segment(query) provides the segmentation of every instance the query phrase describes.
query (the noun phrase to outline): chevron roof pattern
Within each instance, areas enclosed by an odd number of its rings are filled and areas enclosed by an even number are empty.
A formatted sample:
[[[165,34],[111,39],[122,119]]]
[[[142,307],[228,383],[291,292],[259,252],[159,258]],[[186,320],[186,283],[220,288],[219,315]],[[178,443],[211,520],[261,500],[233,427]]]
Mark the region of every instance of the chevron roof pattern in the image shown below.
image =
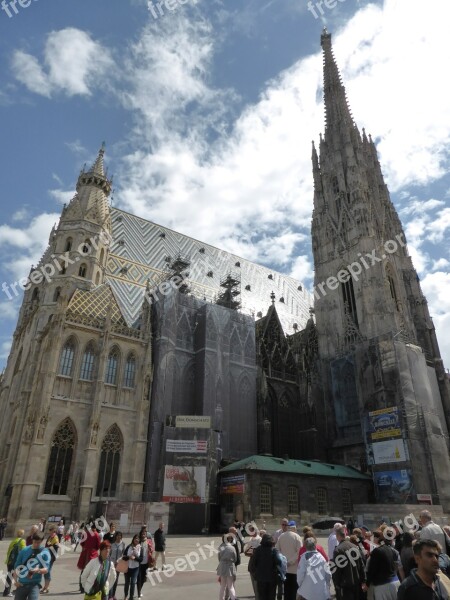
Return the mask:
[[[108,314],[112,322],[123,325],[127,324],[123,317],[119,306],[110,285],[104,284],[89,291],[78,289],[75,291],[68,305],[68,310],[82,316],[94,318],[106,318]]]
[[[213,303],[221,291],[220,283],[228,273],[239,274],[241,278],[241,292],[242,312],[259,318],[258,313],[266,314],[271,302],[271,292],[275,293],[277,311],[285,333],[294,333],[293,326],[296,322],[301,330],[305,326],[310,316],[309,310],[313,303],[312,296],[299,281],[273,270],[224,251],[167,228],[115,208],[111,208],[112,232],[113,238],[107,268],[107,278],[121,306],[122,312],[130,326],[137,320],[142,303],[147,281],[156,288],[170,271],[169,265],[179,254],[190,261],[188,284],[192,294]]]

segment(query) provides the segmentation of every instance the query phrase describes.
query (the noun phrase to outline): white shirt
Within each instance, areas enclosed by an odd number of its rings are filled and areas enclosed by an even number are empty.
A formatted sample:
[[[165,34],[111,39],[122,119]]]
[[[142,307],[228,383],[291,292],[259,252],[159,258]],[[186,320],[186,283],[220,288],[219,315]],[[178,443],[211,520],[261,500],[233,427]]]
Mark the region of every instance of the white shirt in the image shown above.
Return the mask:
[[[127,552],[127,556],[131,557],[133,554],[137,557],[139,557],[141,550],[141,546],[142,545],[138,544],[136,546],[130,545]],[[138,567],[141,563],[135,560],[130,558],[128,561],[128,567],[130,568],[134,568]]]
[[[287,573],[294,574],[297,572],[297,563],[299,550],[302,546],[301,537],[293,531],[287,531],[280,536],[276,544],[276,548],[287,558]]]
[[[334,531],[333,533],[331,533],[328,539],[328,556],[330,560],[331,560],[334,554],[334,549],[338,546],[339,542],[337,541],[336,534]]]
[[[431,521],[417,533],[420,540],[426,539],[430,539],[438,542],[441,546],[444,553],[446,552],[446,548],[445,537],[442,527]]]

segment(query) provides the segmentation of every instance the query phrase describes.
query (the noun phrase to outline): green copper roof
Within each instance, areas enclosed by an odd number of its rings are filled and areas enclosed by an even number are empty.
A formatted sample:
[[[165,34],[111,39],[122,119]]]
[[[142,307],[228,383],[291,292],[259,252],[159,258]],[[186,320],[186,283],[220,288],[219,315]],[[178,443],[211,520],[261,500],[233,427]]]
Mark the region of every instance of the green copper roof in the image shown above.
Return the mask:
[[[221,469],[219,473],[241,470],[254,470],[278,472],[291,473],[305,475],[335,477],[356,479],[370,481],[371,477],[358,471],[358,470],[352,467],[312,461],[285,459],[270,456],[258,455],[254,455],[233,463]]]

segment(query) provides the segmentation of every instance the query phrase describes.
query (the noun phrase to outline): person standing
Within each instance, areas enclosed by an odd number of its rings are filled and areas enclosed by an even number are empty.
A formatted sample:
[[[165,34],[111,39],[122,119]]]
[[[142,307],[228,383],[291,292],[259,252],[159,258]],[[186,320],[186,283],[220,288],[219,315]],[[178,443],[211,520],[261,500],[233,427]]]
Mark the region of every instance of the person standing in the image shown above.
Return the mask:
[[[334,551],[336,547],[338,544],[336,536],[336,531],[340,529],[344,529],[342,524],[340,523],[335,523],[333,529],[333,530],[329,536],[328,541],[328,555],[330,558],[334,555]]]
[[[125,544],[122,539],[122,532],[116,531],[115,538],[111,546],[110,557],[113,563],[114,567],[116,567],[118,562],[123,556],[125,552]],[[109,598],[114,600],[115,596],[117,587],[120,573],[116,571],[116,575],[115,580],[109,592]]]
[[[101,541],[98,533],[96,529],[94,523],[90,527],[86,526],[84,530],[85,535],[83,536],[84,538],[80,543],[82,547],[82,551],[78,560],[77,565],[80,570],[83,570],[90,560],[98,557],[98,553]]]
[[[115,538],[116,531],[116,527],[114,522],[110,522],[108,532],[105,533],[103,537],[103,541],[107,541],[111,544],[112,544]]]
[[[363,591],[369,591],[374,600],[397,600],[397,591],[400,585],[400,579],[403,579],[404,574],[399,553],[391,546],[389,537],[384,535],[385,526],[383,526],[381,533],[380,545],[372,551],[367,566],[366,584],[363,584]]]
[[[288,530],[288,525],[289,521],[287,518],[283,518],[280,525],[280,529],[276,530],[273,536],[275,546],[281,534]],[[284,592],[284,582],[280,579],[278,579],[277,584],[277,592],[276,594],[277,600],[282,600]]]
[[[260,545],[256,548],[251,559],[251,567],[253,576],[257,583],[259,600],[275,600],[278,578],[279,580],[278,570],[278,566],[281,566],[281,560],[278,553],[274,547],[274,541],[272,536],[265,534],[262,537]]]
[[[432,517],[431,513],[427,510],[421,510],[419,517],[419,521],[422,527],[422,529],[417,532],[418,539],[429,539],[434,540],[439,543],[444,552],[446,551],[446,544],[445,535],[443,529],[438,525],[432,521]]]
[[[130,592],[129,600],[134,600],[134,594],[138,576],[141,559],[141,547],[138,533],[133,536],[131,544],[125,550],[124,558],[128,560],[128,570],[125,574],[125,600],[128,598],[128,592]]]
[[[33,536],[37,531],[38,533],[39,529],[37,525],[32,525],[34,526],[31,526],[29,534],[26,538],[26,546],[31,546],[32,544]]]
[[[164,523],[160,521],[158,529],[154,533],[155,557],[155,569],[158,570],[157,563],[158,557],[161,556],[162,566],[162,570],[166,569],[165,568],[166,562],[165,554],[166,544],[166,537],[164,531]]]
[[[154,548],[152,540],[148,539],[147,534],[145,529],[142,529],[140,533],[141,557],[141,561],[139,567],[138,577],[137,582],[137,586],[138,598],[142,598],[142,589],[147,579],[147,569],[153,565],[153,558]]]
[[[2,518],[0,521],[0,541],[3,540],[6,527],[7,527],[7,520],[6,518]]]
[[[235,564],[236,558],[236,550],[233,545],[234,536],[229,534],[224,539],[223,544],[220,545],[218,555],[219,563],[216,572],[218,576],[220,585],[219,596],[219,600],[224,600],[228,596],[232,600],[236,600],[236,594],[234,586],[234,581],[236,577],[236,568]]]
[[[108,597],[110,585],[116,580],[116,572],[113,562],[110,557],[110,543],[106,541],[101,543],[99,549],[99,556],[91,560],[86,566],[81,576],[81,583],[85,591],[85,600],[102,600]]]
[[[61,519],[59,522],[57,529],[57,535],[60,543],[65,534],[65,528],[64,521]]]
[[[15,600],[38,600],[42,577],[46,574],[51,561],[50,552],[42,546],[43,533],[37,531],[33,534],[31,546],[27,546],[19,552],[14,567],[13,576],[16,582]],[[37,560],[36,556],[39,556],[39,560]],[[28,565],[30,560],[30,567]]]
[[[284,600],[296,600],[297,587],[297,564],[298,556],[302,543],[301,538],[296,531],[296,521],[289,521],[288,526],[289,530],[281,534],[276,545],[276,549],[286,557],[287,561],[287,567],[286,578],[284,582]]]
[[[56,531],[57,530],[56,526],[52,525],[49,528],[49,535],[44,546],[49,549],[51,557],[51,561],[48,567],[48,570],[44,577],[45,584],[41,591],[43,594],[48,593],[51,579],[51,572],[53,565],[56,560],[59,547],[59,536]]]
[[[328,600],[330,597],[330,585],[331,577],[330,570],[324,557],[317,551],[314,538],[307,538],[305,542],[306,552],[302,555],[297,570],[298,595],[305,600]]]
[[[252,535],[250,540],[244,545],[244,555],[250,557],[250,560],[248,565],[248,569],[250,576],[253,589],[255,596],[255,600],[259,600],[258,588],[256,580],[253,575],[251,567],[251,559],[256,549],[260,544],[262,539],[257,530],[255,530]]]
[[[429,598],[431,600],[448,600],[449,596],[444,586],[441,582],[438,576],[439,566],[439,555],[442,549],[438,543],[434,540],[428,539],[421,539],[414,544],[413,549],[414,555],[417,565],[417,569],[413,569],[408,577],[403,581],[398,590],[397,600],[420,600]]]
[[[12,573],[17,558],[21,550],[26,547],[24,536],[24,529],[19,529],[16,534],[16,538],[12,540],[8,547],[5,563],[7,566],[7,574],[5,583],[5,587],[3,593],[3,597],[12,597],[13,595],[10,590],[11,590],[12,578]]]
[[[335,567],[332,576],[336,591],[336,596],[337,600],[359,600],[362,593],[362,587],[366,580],[364,563],[362,554],[360,548],[346,539],[344,530],[338,528],[336,535],[338,543],[333,555],[333,560]]]

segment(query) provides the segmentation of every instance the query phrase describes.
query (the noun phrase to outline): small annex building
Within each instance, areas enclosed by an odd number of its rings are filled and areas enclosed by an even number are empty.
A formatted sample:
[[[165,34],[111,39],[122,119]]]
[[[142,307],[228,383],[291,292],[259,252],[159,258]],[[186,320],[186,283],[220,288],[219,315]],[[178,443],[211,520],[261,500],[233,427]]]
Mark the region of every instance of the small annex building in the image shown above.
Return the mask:
[[[236,518],[241,521],[249,522],[253,520],[260,526],[265,525],[269,531],[277,529],[282,518],[287,517],[296,521],[298,525],[311,523],[327,516],[340,516],[346,518],[353,514],[353,505],[366,503],[372,500],[373,489],[371,477],[350,466],[344,466],[310,460],[298,460],[262,455],[254,455],[223,467],[218,473],[218,489],[220,500],[222,526],[227,526]]]

